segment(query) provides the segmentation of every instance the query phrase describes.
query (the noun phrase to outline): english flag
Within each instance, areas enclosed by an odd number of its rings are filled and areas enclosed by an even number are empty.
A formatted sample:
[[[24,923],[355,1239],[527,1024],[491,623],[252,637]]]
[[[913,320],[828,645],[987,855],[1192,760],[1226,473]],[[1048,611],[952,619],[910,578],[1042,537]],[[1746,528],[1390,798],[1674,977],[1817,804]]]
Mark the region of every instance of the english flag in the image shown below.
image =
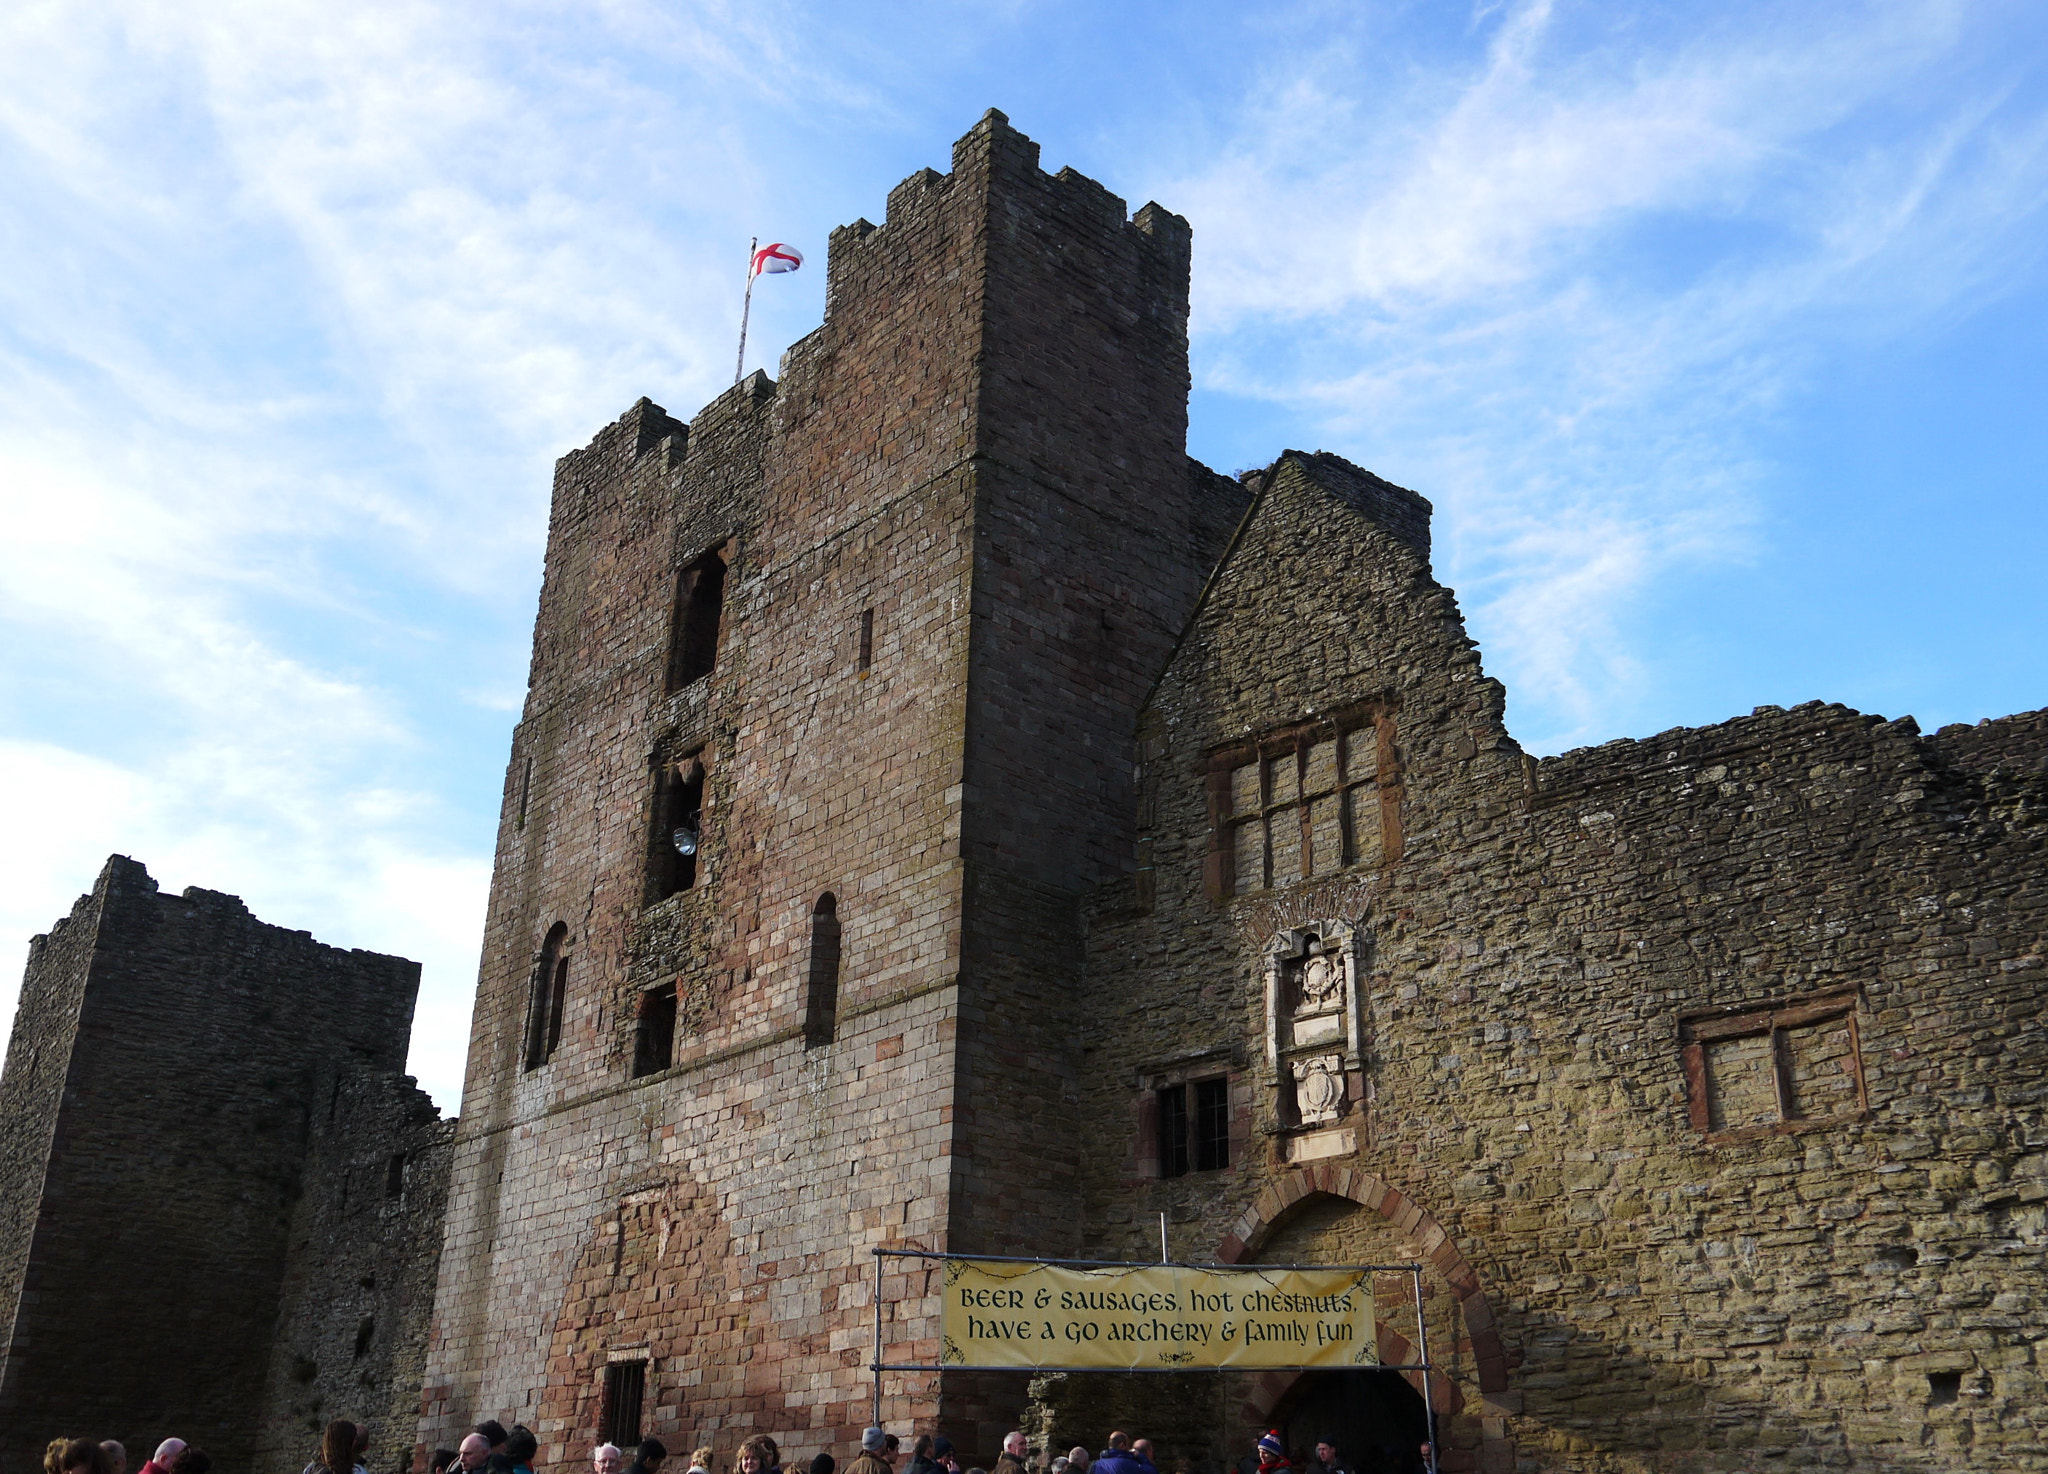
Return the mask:
[[[777,242],[761,246],[753,252],[751,276],[788,273],[799,269],[803,263],[803,255],[795,246]]]

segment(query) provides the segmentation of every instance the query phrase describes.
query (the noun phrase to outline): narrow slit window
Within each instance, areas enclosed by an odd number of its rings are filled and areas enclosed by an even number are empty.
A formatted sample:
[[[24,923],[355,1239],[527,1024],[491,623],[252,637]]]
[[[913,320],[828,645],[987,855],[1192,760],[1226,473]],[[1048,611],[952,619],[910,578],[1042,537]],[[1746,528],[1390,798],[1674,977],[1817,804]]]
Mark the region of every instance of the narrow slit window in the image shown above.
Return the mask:
[[[531,790],[533,770],[533,759],[528,755],[523,761],[515,828],[524,829],[527,819]]]
[[[637,1078],[670,1068],[674,1059],[674,1045],[678,1014],[677,988],[674,981],[642,993],[636,1027],[633,1076]]]
[[[557,922],[547,934],[534,970],[530,992],[525,1058],[525,1068],[530,1071],[546,1064],[559,1044],[567,980],[566,923]]]
[[[641,1422],[647,1364],[644,1360],[611,1362],[605,1369],[602,1426],[604,1440],[621,1448],[633,1448],[641,1439]]]
[[[405,1188],[407,1158],[404,1153],[394,1153],[388,1158],[385,1185],[385,1195],[387,1199],[395,1199],[403,1196]]]
[[[710,550],[678,571],[666,689],[676,692],[710,674],[715,667],[720,630],[726,573],[725,553],[722,546]]]
[[[817,901],[812,916],[804,1022],[804,1042],[807,1049],[831,1044],[836,1036],[836,1021],[841,959],[841,928],[836,913],[836,897],[827,891]]]
[[[656,902],[697,886],[700,874],[706,771],[699,755],[657,769],[653,807],[655,819],[651,841],[649,903]]]
[[[871,667],[873,658],[874,615],[873,608],[862,610],[859,623],[858,670],[862,673],[868,672]]]
[[[569,981],[569,957],[563,955],[556,960],[550,992],[550,1002],[544,1058],[550,1058],[560,1045],[563,1029],[565,1005]]]

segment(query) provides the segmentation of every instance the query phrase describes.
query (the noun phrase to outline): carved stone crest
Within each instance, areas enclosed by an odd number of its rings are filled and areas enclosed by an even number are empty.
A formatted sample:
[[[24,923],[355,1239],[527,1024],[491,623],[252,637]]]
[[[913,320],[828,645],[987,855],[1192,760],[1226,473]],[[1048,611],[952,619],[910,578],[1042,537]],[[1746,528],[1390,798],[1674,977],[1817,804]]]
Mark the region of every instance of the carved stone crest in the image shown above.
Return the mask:
[[[1305,923],[1278,933],[1266,948],[1267,1052],[1278,1119],[1286,1126],[1315,1127],[1343,1120],[1350,1106],[1352,1073],[1363,1070],[1363,1020],[1359,984],[1358,933],[1341,919]]]
[[[1290,1071],[1294,1082],[1295,1104],[1300,1125],[1312,1125],[1335,1120],[1342,1114],[1345,1100],[1344,1062],[1341,1055],[1332,1054],[1293,1059],[1290,1063]]]

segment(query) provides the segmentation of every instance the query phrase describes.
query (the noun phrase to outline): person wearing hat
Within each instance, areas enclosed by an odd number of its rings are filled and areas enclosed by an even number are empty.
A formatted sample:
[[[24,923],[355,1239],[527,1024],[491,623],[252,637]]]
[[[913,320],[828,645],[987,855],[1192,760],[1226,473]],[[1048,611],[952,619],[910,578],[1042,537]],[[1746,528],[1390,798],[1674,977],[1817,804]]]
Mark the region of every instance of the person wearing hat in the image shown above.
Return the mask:
[[[862,1452],[847,1467],[846,1474],[893,1474],[893,1469],[886,1457],[887,1437],[885,1430],[878,1426],[872,1426],[864,1430],[862,1437]]]
[[[955,1450],[950,1438],[942,1434],[934,1437],[932,1447],[932,1456],[936,1464],[948,1474],[961,1474],[961,1467],[958,1461]]]
[[[1259,1438],[1257,1445],[1258,1467],[1261,1474],[1274,1474],[1278,1471],[1291,1470],[1292,1466],[1287,1456],[1284,1443],[1276,1429]]]

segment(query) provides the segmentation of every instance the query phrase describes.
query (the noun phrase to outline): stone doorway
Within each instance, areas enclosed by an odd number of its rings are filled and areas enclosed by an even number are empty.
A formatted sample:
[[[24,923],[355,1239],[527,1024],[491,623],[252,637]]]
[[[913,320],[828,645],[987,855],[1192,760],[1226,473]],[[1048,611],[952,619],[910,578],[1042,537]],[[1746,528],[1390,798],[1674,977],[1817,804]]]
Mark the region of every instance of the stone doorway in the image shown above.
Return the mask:
[[[1305,1372],[1275,1406],[1271,1420],[1292,1455],[1313,1459],[1315,1444],[1327,1440],[1336,1446],[1341,1462],[1361,1474],[1405,1474],[1421,1467],[1418,1448],[1430,1436],[1423,1397],[1400,1373],[1384,1370],[1346,1370]]]

